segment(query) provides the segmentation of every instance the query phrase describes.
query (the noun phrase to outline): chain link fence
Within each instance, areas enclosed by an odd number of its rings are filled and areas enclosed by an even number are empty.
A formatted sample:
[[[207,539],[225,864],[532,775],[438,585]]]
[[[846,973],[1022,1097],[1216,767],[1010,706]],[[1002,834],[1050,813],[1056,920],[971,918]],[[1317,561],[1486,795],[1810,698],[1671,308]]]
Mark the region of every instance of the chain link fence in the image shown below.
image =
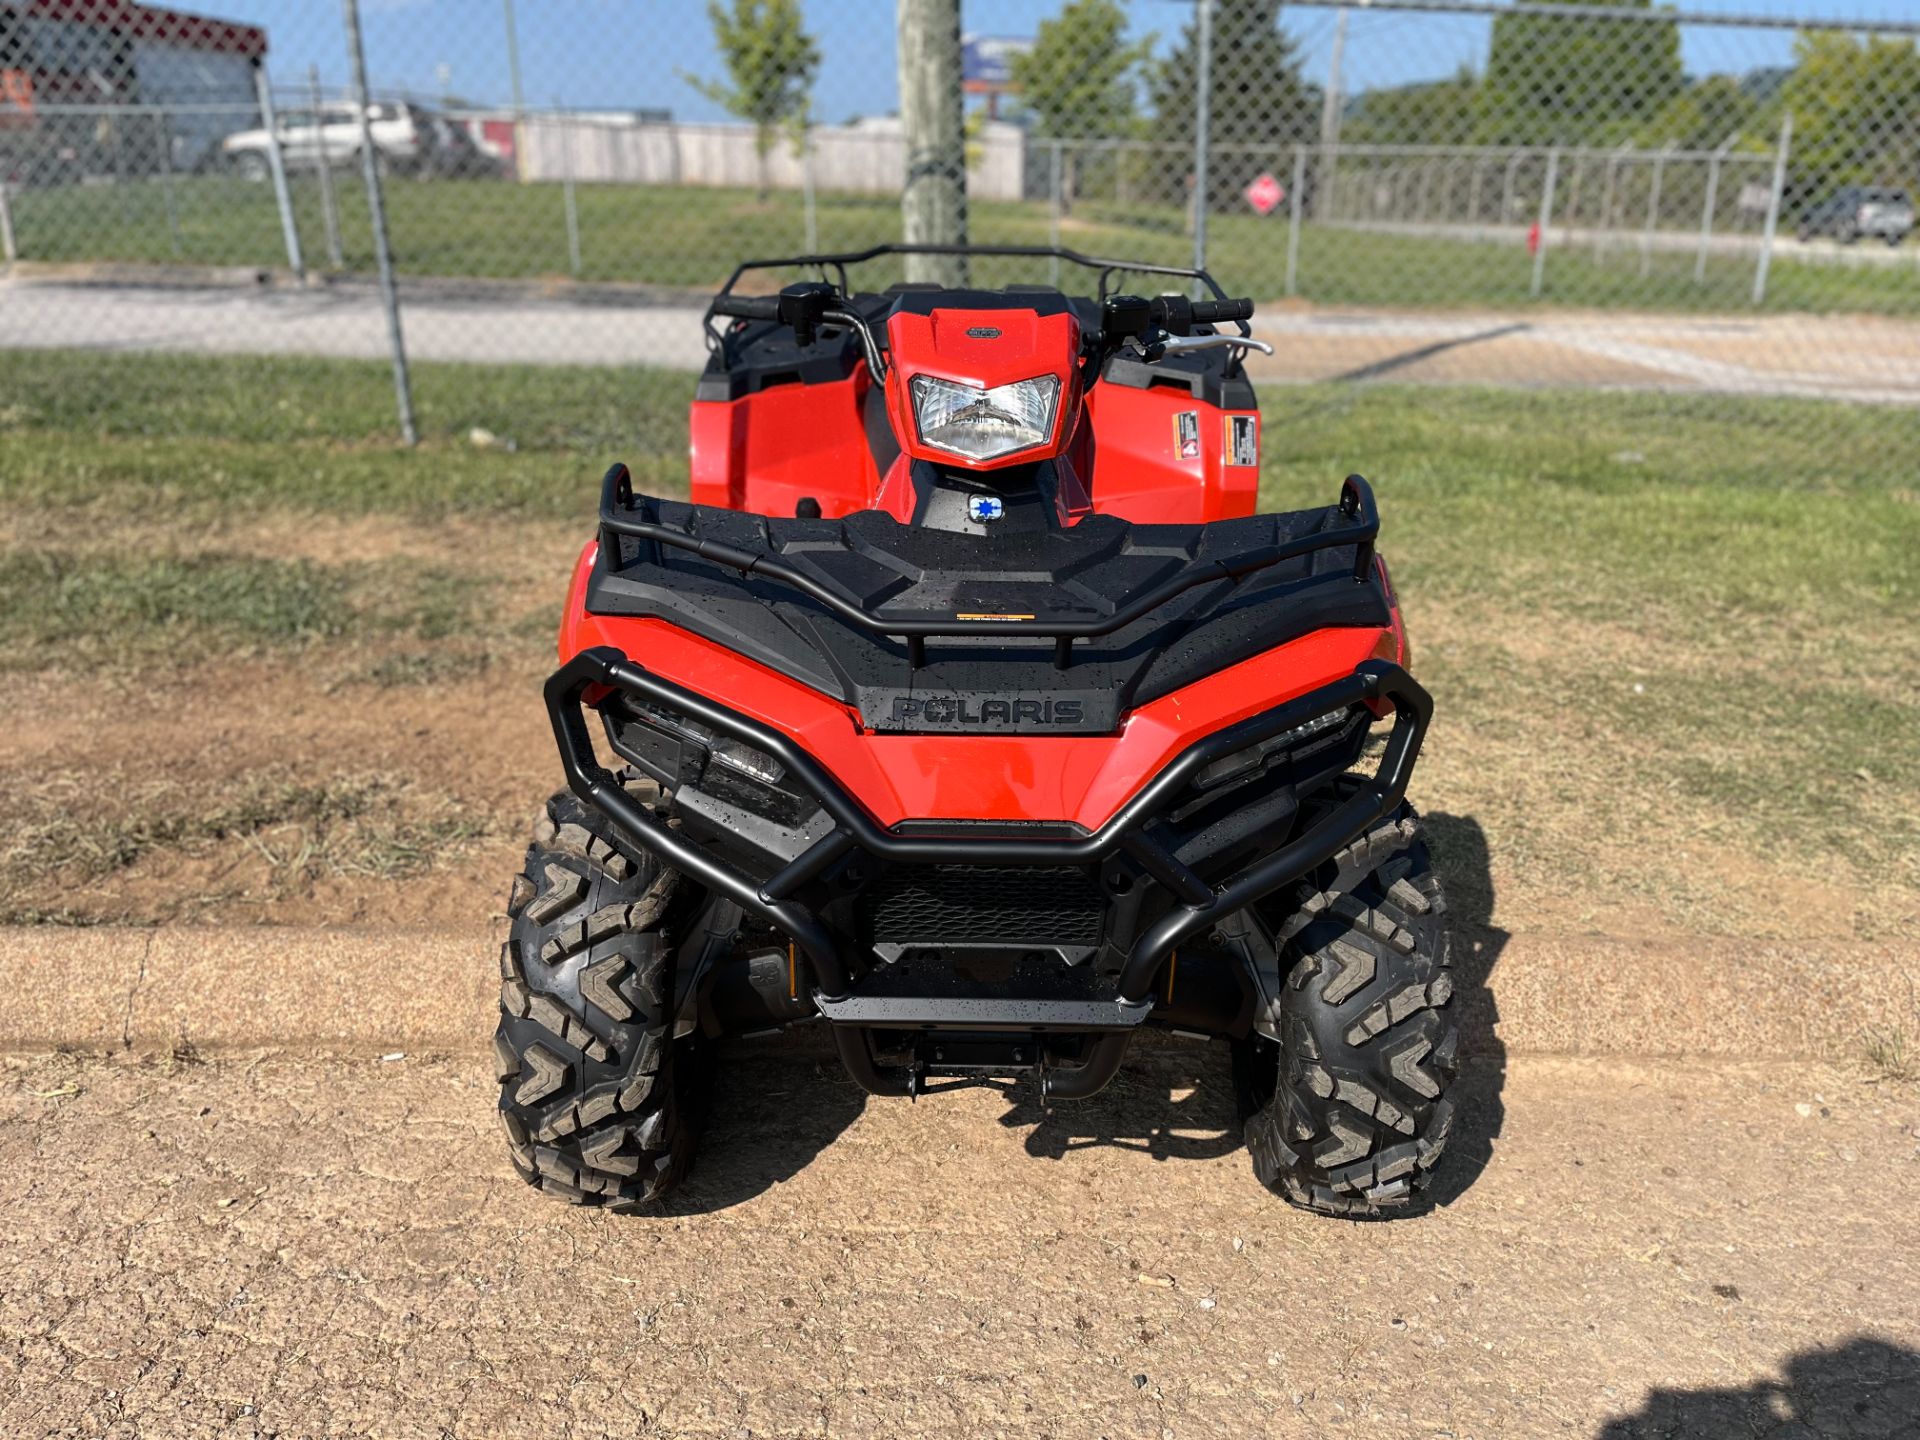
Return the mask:
[[[1849,405],[1920,406],[1920,243],[1911,236],[1920,177],[1920,21],[1826,11],[1818,0],[1747,17],[1608,4],[1398,0],[1355,7],[1248,0],[755,0],[584,7],[559,0],[360,0],[356,7],[227,0],[218,19],[120,0],[0,0],[0,344],[697,367],[704,358],[698,311],[739,260],[928,238],[1060,247],[1157,263],[1203,262],[1231,293],[1254,295],[1279,354],[1254,373],[1272,383],[1410,381],[1781,397],[1783,422],[1850,445]],[[970,283],[1058,282],[1057,262],[975,261]],[[909,274],[892,261],[856,276],[874,287]],[[1846,453],[1859,464],[1911,461],[1903,455]]]

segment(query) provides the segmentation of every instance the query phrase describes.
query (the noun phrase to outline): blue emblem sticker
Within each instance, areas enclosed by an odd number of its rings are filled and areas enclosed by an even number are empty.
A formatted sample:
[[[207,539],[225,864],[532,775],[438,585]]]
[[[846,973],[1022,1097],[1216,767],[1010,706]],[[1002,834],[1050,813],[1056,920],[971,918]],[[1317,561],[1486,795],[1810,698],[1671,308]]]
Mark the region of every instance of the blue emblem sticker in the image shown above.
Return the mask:
[[[1004,517],[1005,509],[1004,501],[999,496],[973,495],[968,498],[968,518],[975,522],[984,522],[997,521]]]

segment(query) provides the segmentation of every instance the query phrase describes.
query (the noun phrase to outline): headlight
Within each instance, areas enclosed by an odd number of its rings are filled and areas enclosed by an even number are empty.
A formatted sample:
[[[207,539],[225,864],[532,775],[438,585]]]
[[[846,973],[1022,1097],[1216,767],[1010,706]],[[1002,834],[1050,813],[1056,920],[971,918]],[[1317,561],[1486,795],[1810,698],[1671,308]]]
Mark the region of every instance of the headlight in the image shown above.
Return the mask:
[[[921,442],[977,460],[991,459],[1046,443],[1051,438],[1059,386],[1058,377],[1047,375],[987,389],[920,374],[912,380],[911,393]]]

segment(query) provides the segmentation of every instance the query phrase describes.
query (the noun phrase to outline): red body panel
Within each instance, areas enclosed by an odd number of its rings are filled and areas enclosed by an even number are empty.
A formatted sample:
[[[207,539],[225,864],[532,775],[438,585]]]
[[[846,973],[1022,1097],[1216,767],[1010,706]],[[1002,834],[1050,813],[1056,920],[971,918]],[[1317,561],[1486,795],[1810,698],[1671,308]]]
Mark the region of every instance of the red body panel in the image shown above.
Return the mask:
[[[1074,455],[1079,470],[1090,477],[1093,510],[1139,523],[1194,523],[1249,516],[1255,512],[1259,465],[1231,465],[1227,434],[1232,415],[1251,416],[1258,449],[1259,419],[1255,411],[1223,411],[1197,400],[1184,387],[1158,386],[1142,390],[1101,381],[1086,395],[1089,423],[1075,442],[1088,453]],[[1197,444],[1198,454],[1184,456],[1182,417],[1191,417],[1188,433]]]
[[[865,731],[850,706],[662,620],[591,615],[585,609],[585,589],[598,547],[588,544],[576,568],[559,645],[562,662],[586,648],[610,645],[659,675],[698,693],[720,698],[730,707],[788,736],[814,756],[885,827],[907,819],[1070,821],[1095,830],[1182,750],[1205,735],[1350,673],[1393,630],[1368,627],[1322,630],[1270,650],[1134,709],[1111,736],[991,736],[944,733],[884,734]]]
[[[886,510],[904,523],[911,518],[912,498],[903,463],[883,477],[876,469],[861,415],[872,382],[863,362],[847,380],[811,385],[778,385],[734,401],[695,401],[691,406],[691,498],[695,503],[788,517],[802,498],[813,497],[830,519],[870,507]],[[1250,416],[1259,436],[1257,411],[1220,411],[1174,386],[1141,390],[1100,382],[1083,397],[1070,385],[1055,427],[1073,425],[1062,451],[1075,474],[1065,513],[1071,522],[1089,511],[1116,515],[1137,523],[1194,523],[1254,514],[1259,468],[1228,465],[1227,427],[1232,415]],[[913,433],[898,369],[888,382],[888,414],[897,436]],[[1180,416],[1190,414],[1199,454],[1182,456]],[[966,468],[963,458],[943,451],[923,451],[903,444],[903,457],[923,453],[946,465]],[[1050,372],[1031,357],[1007,367],[1024,377]],[[1038,449],[1006,457],[1006,462],[1030,461]],[[1004,318],[1010,311],[974,313]]]
[[[845,380],[811,385],[781,384],[733,401],[695,401],[691,407],[691,498],[695,503],[790,517],[801,498],[816,498],[825,516],[835,517],[871,506],[880,481],[862,424],[862,408],[871,380],[863,363]]]

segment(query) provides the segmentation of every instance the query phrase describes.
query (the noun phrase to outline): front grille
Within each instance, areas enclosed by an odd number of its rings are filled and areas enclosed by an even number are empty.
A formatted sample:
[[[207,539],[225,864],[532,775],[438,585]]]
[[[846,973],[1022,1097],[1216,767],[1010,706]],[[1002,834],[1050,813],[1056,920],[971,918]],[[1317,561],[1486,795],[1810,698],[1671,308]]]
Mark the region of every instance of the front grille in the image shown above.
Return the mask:
[[[862,895],[861,919],[873,944],[922,945],[1098,945],[1101,935],[1105,899],[1089,871],[1072,867],[1002,867],[942,865],[891,868]]]

